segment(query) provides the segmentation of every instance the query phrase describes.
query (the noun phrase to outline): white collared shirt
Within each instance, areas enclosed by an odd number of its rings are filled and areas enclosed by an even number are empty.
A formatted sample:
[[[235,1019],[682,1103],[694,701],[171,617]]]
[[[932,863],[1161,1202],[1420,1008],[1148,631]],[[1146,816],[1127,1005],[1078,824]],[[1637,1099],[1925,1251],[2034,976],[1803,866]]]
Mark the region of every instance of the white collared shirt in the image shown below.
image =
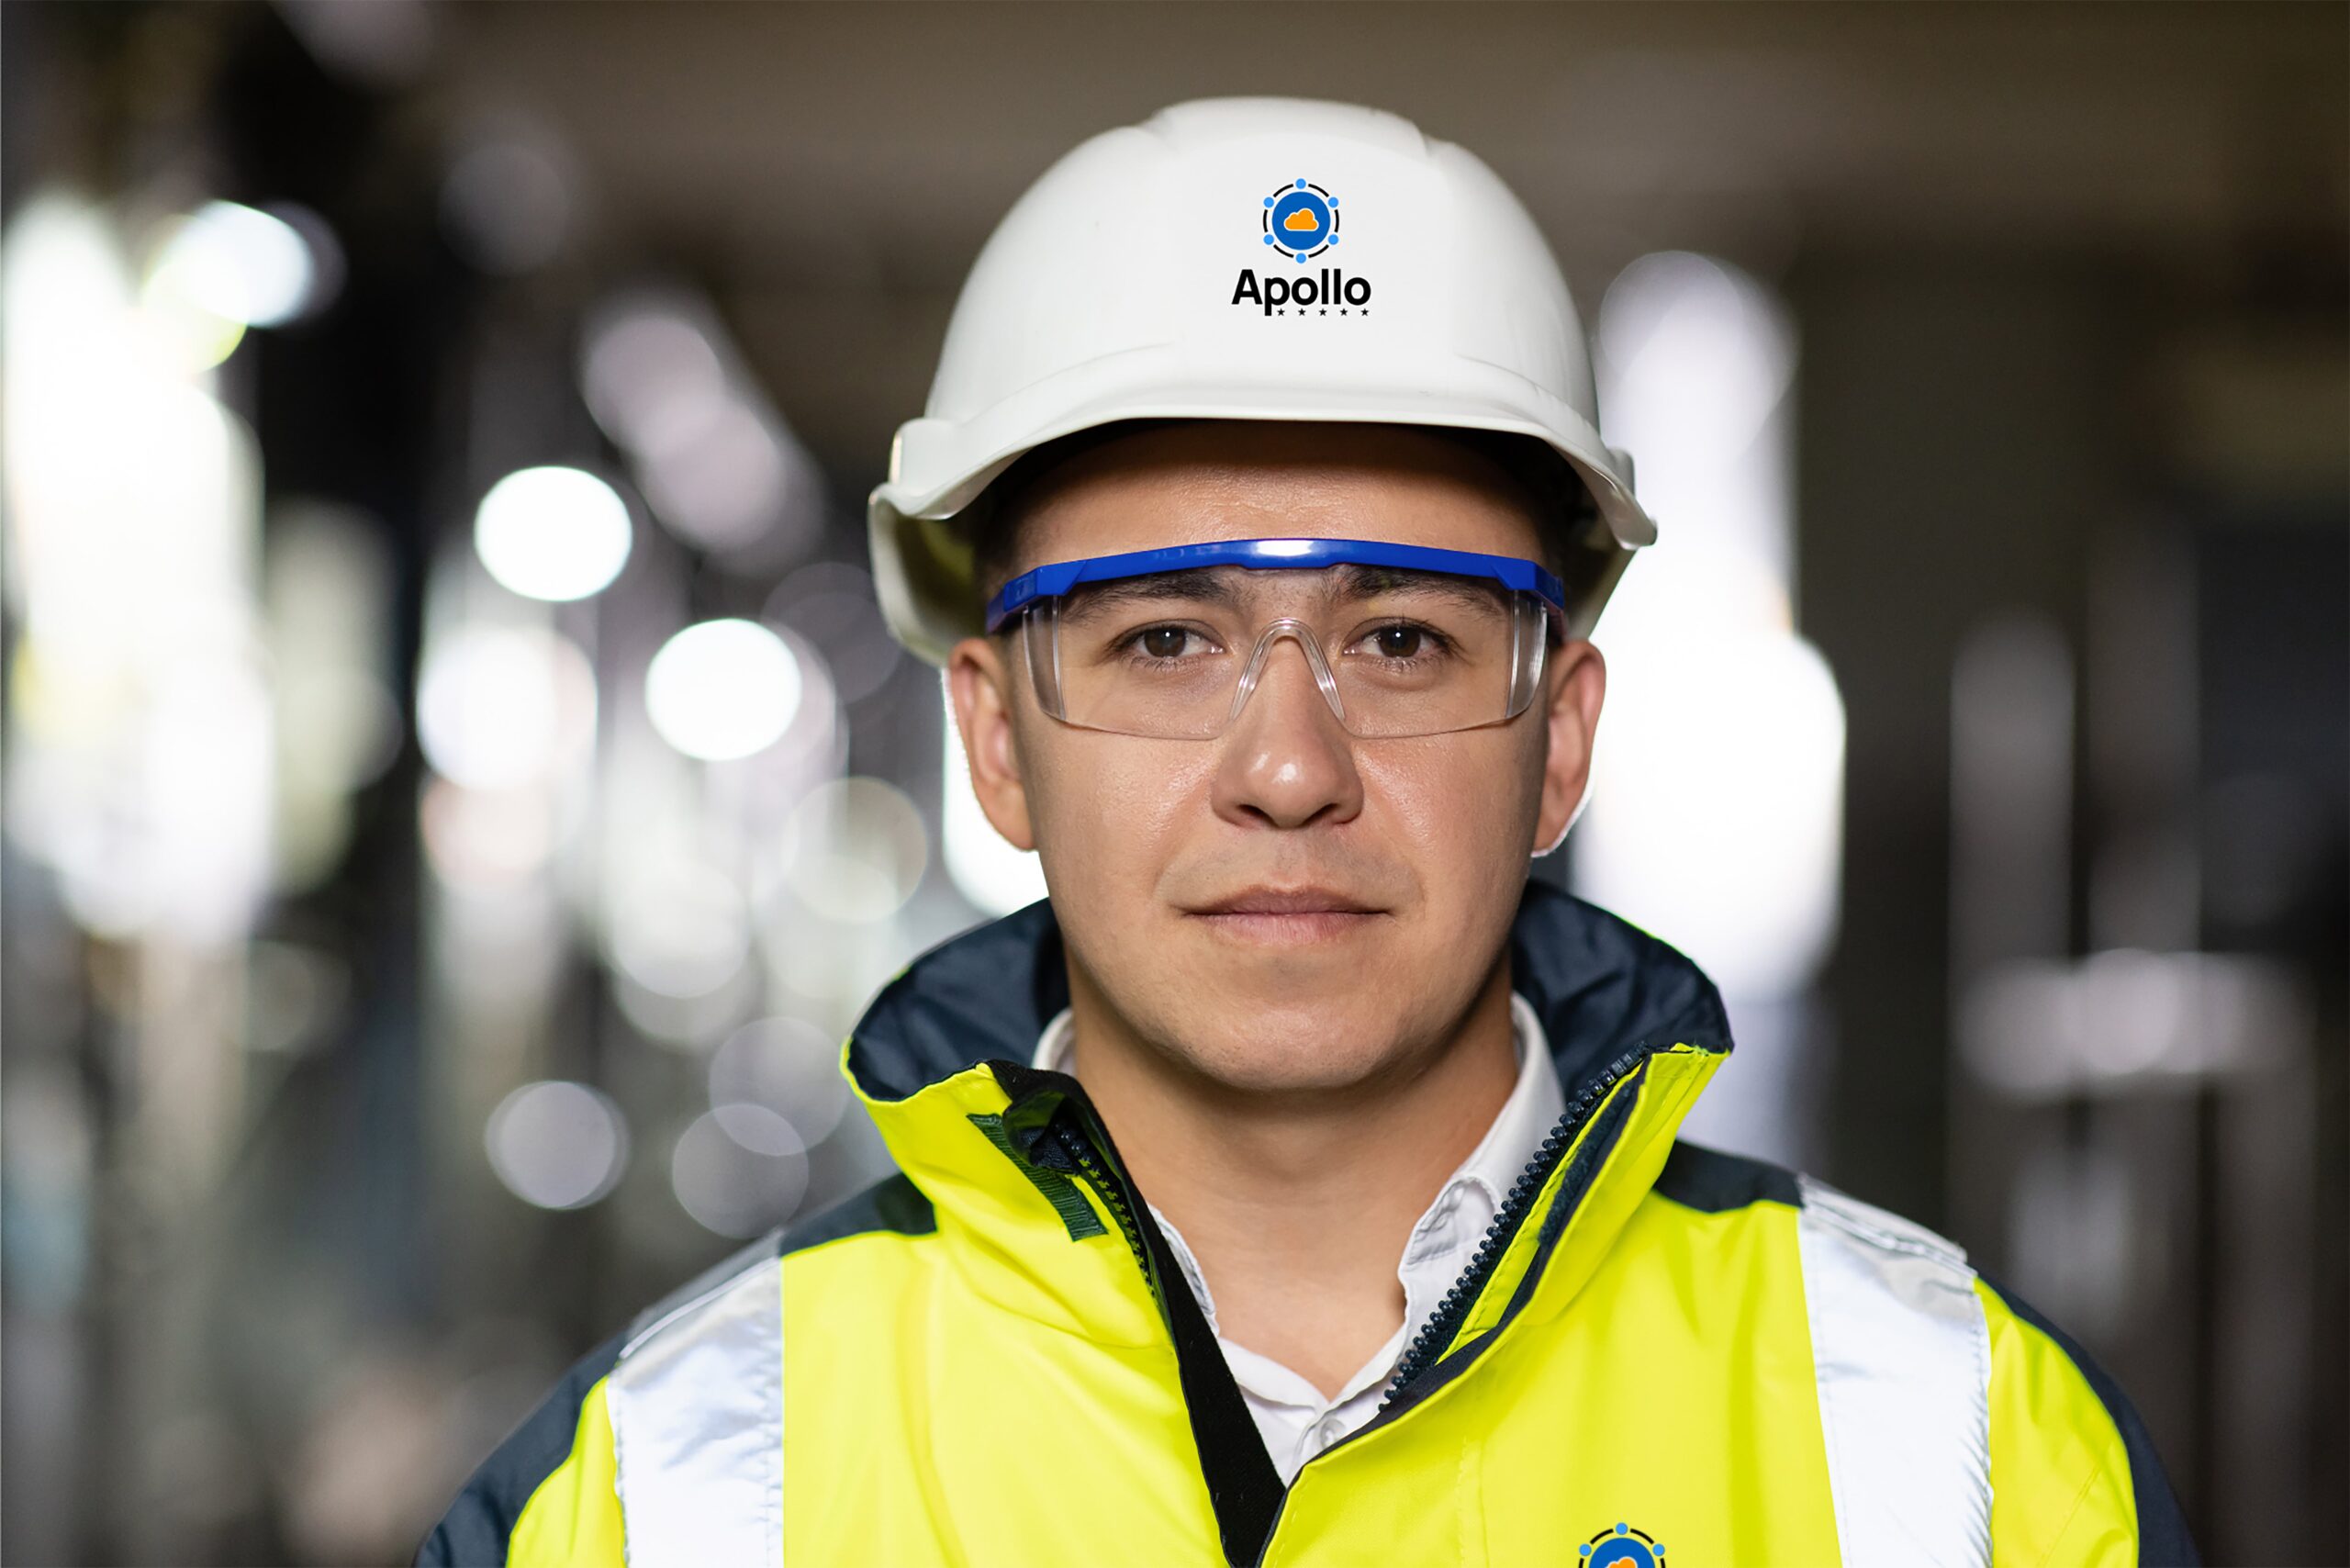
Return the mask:
[[[1467,1265],[1510,1190],[1564,1111],[1563,1093],[1541,1025],[1526,999],[1512,992],[1511,1010],[1519,1069],[1513,1091],[1482,1140],[1445,1183],[1407,1238],[1396,1272],[1406,1297],[1404,1321],[1393,1337],[1351,1377],[1335,1398],[1326,1399],[1303,1374],[1222,1336],[1210,1288],[1192,1252],[1176,1227],[1153,1204],[1149,1207],[1212,1329],[1284,1484],[1290,1483],[1305,1462],[1372,1418],[1402,1355]],[[1063,1071],[1073,1032],[1072,1014],[1066,1007],[1047,1024],[1036,1045],[1032,1066]]]

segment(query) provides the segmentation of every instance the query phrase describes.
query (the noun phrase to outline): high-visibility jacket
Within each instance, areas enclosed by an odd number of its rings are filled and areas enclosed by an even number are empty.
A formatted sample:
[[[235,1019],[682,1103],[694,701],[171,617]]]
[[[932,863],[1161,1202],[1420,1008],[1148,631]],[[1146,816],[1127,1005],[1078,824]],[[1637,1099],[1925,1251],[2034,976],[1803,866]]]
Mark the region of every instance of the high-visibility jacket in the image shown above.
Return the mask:
[[[423,1563],[613,1564],[2116,1564],[2195,1561],[2175,1501],[2136,1414],[2086,1355],[1936,1235],[1807,1177],[1675,1141],[1676,1127],[1730,1047],[1716,990],[1682,955],[1586,904],[1529,884],[1512,932],[1513,983],[1542,1017],[1569,1103],[1456,1287],[1406,1354],[1379,1416],[1280,1483],[1204,1318],[1080,1083],[1026,1065],[1040,1027],[1067,1000],[1062,945],[1044,902],[933,949],[885,989],[849,1038],[844,1065],[901,1170],[857,1200],[744,1250],[588,1356],[476,1474],[420,1551]]]

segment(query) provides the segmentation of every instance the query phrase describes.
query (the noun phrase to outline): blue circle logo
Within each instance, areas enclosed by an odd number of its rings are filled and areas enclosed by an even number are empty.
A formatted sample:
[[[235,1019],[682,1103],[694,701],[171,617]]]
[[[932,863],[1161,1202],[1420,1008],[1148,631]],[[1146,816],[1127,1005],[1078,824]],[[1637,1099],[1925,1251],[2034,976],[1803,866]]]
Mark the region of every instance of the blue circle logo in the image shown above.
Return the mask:
[[[1647,1534],[1618,1521],[1612,1530],[1601,1531],[1578,1549],[1583,1568],[1665,1568],[1665,1547]]]
[[[1302,263],[1337,243],[1340,218],[1338,200],[1328,190],[1300,177],[1262,198],[1262,243]]]

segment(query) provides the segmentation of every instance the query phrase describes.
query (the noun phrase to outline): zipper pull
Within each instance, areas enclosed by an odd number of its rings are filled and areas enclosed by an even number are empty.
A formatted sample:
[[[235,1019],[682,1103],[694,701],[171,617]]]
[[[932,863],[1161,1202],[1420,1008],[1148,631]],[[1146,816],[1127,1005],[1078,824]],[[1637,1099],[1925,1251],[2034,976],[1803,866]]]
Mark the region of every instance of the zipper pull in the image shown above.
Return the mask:
[[[1062,1083],[1069,1081],[1061,1075],[1024,1069],[1007,1073],[1003,1062],[995,1064],[997,1079],[1011,1096],[1011,1102],[1001,1114],[1001,1124],[1015,1155],[1038,1168],[1072,1174],[1078,1168],[1059,1134],[1073,1128],[1080,1119]]]

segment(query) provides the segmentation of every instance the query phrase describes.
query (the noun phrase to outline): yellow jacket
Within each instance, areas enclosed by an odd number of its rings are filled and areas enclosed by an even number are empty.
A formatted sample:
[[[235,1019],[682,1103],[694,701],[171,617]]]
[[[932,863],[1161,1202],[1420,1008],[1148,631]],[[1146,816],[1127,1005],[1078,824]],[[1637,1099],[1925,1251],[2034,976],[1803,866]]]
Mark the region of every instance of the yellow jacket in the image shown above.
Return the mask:
[[[1452,1294],[1405,1357],[1379,1417],[1280,1483],[1197,1305],[1076,1081],[1024,1066],[1041,1025],[1067,1000],[1058,931],[1043,902],[933,949],[884,990],[849,1039],[845,1066],[901,1170],[846,1206],[745,1249],[591,1353],[478,1471],[420,1551],[422,1564],[1101,1564],[1579,1563],[1593,1568],[1707,1568],[1724,1564],[2132,1564],[2197,1560],[2159,1464],[2129,1403],[2079,1350],[1931,1233],[1801,1175],[1675,1141],[1675,1129],[1730,1046],[1716,991],[1683,956],[1593,907],[1529,884],[1513,932],[1513,982],[1543,1018],[1569,1104]]]

